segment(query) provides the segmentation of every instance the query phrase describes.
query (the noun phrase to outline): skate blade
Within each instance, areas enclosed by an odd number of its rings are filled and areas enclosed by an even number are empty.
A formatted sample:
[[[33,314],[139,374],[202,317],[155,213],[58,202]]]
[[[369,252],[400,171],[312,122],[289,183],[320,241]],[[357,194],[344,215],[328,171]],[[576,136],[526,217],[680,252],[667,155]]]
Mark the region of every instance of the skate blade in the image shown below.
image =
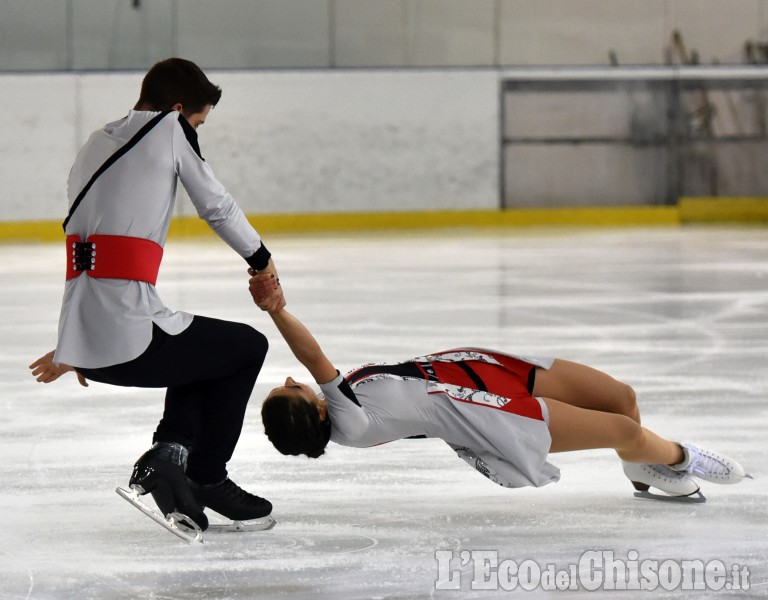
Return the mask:
[[[206,531],[213,533],[226,533],[249,532],[264,531],[272,529],[277,523],[275,519],[270,515],[262,518],[245,521],[239,521],[235,520],[229,523],[219,524],[215,523],[211,523]]]
[[[634,497],[644,499],[656,500],[668,502],[673,502],[689,504],[705,503],[707,499],[700,490],[699,490],[688,496],[678,496],[652,493],[653,492],[645,491],[638,491],[634,492]]]
[[[136,490],[127,490],[118,486],[115,491],[121,497],[131,504],[141,512],[160,525],[178,537],[192,544],[197,543],[203,543],[202,531],[196,525],[192,526],[186,525],[186,523],[195,523],[185,515],[175,512],[167,517],[165,517],[145,504],[140,498]]]

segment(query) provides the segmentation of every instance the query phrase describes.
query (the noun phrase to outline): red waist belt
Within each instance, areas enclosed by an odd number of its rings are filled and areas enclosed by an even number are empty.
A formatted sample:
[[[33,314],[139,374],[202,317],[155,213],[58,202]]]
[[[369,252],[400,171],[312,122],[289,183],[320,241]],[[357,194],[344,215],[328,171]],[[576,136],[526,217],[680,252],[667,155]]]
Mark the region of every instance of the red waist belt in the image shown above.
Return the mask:
[[[123,236],[107,235],[90,235],[84,243],[78,235],[70,235],[66,237],[67,251],[67,280],[78,277],[82,272],[86,272],[90,277],[144,281],[155,285],[163,253],[163,247],[147,239]]]

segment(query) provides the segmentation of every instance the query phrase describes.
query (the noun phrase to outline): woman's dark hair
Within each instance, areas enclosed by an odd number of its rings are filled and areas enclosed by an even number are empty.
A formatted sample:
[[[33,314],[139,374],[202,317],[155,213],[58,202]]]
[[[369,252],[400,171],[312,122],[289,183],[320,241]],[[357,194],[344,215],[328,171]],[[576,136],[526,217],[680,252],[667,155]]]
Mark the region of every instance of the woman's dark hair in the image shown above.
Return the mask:
[[[155,110],[167,110],[177,103],[181,103],[185,111],[190,114],[202,112],[205,106],[209,104],[214,106],[219,102],[221,95],[221,88],[211,83],[201,69],[193,62],[179,58],[170,58],[157,63],[148,71],[143,80],[138,104],[147,104]]]
[[[266,435],[278,451],[283,454],[297,456],[303,454],[311,458],[317,458],[324,454],[331,434],[331,428],[330,419],[321,420],[319,411],[315,404],[300,398],[276,395],[266,399],[263,403],[261,413]]]

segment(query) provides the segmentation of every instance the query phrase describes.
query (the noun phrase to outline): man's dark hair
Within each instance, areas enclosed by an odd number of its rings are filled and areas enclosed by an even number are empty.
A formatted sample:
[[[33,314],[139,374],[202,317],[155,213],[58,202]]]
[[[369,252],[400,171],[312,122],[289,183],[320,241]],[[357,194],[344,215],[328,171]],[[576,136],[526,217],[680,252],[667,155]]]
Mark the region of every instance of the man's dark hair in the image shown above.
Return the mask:
[[[317,406],[303,399],[276,395],[265,400],[262,406],[261,415],[267,437],[281,454],[298,456],[303,454],[311,458],[317,458],[323,454],[330,438],[331,430],[330,419],[321,420]]]
[[[202,112],[205,106],[209,104],[214,106],[219,102],[221,95],[221,88],[211,83],[201,69],[193,62],[179,58],[170,58],[157,63],[148,71],[143,80],[138,105],[145,104],[158,111],[170,109],[175,103],[181,103],[186,114],[192,114]]]

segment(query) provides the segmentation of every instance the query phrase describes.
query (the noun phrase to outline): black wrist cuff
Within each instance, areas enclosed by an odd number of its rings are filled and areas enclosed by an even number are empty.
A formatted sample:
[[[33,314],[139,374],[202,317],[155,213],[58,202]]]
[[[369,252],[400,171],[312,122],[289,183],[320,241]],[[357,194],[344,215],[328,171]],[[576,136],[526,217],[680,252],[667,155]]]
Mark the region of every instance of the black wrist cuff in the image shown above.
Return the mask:
[[[258,271],[266,268],[271,257],[271,254],[263,243],[253,255],[245,259],[249,265],[249,266]]]

